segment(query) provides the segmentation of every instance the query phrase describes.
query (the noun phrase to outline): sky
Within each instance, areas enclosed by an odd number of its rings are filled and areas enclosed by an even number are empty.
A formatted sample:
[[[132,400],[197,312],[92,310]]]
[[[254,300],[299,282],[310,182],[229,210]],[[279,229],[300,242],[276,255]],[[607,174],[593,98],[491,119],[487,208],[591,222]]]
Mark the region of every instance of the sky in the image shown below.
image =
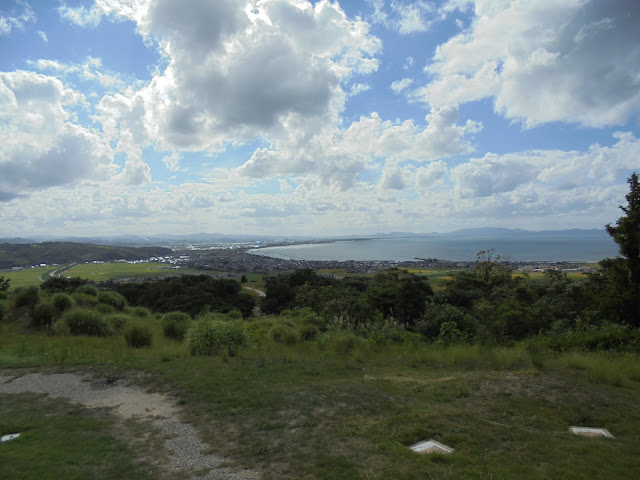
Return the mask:
[[[336,236],[399,232],[445,232],[470,227],[502,227],[534,230],[602,227],[619,219],[629,176],[640,167],[640,2],[636,0],[319,0],[98,0],[92,1],[0,0],[0,236],[227,233],[231,234]]]

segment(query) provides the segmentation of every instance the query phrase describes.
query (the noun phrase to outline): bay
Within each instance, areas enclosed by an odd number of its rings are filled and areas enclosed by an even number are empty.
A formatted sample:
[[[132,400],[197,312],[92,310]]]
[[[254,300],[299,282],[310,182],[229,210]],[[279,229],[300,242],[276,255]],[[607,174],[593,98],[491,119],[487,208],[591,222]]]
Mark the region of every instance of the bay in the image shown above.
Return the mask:
[[[260,248],[251,251],[255,254],[290,260],[341,261],[411,261],[429,258],[451,261],[474,261],[479,251],[493,249],[495,255],[500,255],[503,260],[522,262],[534,261],[541,262],[597,262],[605,258],[618,256],[618,247],[609,236],[593,236],[559,235],[551,236],[518,236],[482,237],[439,236],[412,238],[379,238],[335,241],[328,243],[316,243]]]

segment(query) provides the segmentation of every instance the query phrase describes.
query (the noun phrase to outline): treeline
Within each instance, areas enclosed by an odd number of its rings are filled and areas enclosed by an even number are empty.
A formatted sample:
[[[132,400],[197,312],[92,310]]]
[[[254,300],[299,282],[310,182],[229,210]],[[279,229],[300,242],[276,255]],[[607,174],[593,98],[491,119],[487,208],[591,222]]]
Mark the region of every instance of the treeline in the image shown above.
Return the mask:
[[[16,267],[27,267],[43,263],[52,264],[83,263],[89,261],[113,261],[121,259],[128,260],[136,260],[145,259],[155,256],[169,256],[173,253],[171,249],[162,247],[133,247],[109,246],[68,242],[46,242],[30,244],[10,244],[6,243],[0,244],[0,269]]]
[[[186,275],[141,283],[104,283],[104,287],[117,292],[123,296],[130,305],[146,307],[154,311],[163,313],[175,311],[185,312],[193,317],[207,311],[227,313],[233,310],[239,310],[245,318],[250,316],[255,305],[254,297],[247,293],[243,293],[241,284],[234,279],[219,279],[206,275]]]

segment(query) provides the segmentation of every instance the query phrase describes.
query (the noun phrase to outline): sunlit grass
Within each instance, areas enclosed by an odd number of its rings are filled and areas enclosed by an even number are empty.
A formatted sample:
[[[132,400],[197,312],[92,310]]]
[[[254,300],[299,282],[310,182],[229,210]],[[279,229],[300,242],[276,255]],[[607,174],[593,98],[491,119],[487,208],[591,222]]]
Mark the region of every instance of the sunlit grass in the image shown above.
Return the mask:
[[[10,279],[10,285],[11,289],[27,286],[36,286],[42,283],[41,277],[45,278],[48,273],[58,268],[57,266],[49,266],[47,267],[25,268],[21,270],[13,271],[0,271],[0,276]]]

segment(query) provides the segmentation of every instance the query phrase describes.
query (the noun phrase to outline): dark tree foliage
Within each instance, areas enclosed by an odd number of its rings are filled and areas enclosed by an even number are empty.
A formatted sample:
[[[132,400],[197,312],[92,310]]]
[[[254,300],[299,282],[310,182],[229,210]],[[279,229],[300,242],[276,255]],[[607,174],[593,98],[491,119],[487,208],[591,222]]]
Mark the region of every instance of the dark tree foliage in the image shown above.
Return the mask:
[[[4,276],[0,276],[0,292],[7,291],[9,291],[8,290],[10,286],[10,279],[5,279],[5,277]]]
[[[47,280],[40,285],[41,289],[50,293],[57,293],[62,292],[67,293],[71,293],[81,286],[87,284],[88,280],[77,277],[70,278],[56,277],[52,277]]]
[[[279,313],[284,309],[308,307],[326,319],[341,317],[347,318],[356,325],[373,322],[376,317],[392,317],[399,322],[410,327],[423,315],[427,297],[433,293],[426,279],[398,269],[393,269],[377,275],[374,279],[352,278],[338,279],[320,276],[311,270],[307,269],[266,279],[266,297],[262,304],[262,309],[267,313]]]
[[[628,180],[630,191],[626,196],[627,206],[619,206],[625,215],[619,218],[615,226],[606,225],[606,230],[612,237],[619,247],[620,253],[623,257],[628,281],[624,281],[620,274],[620,264],[616,265],[616,269],[612,271],[613,263],[603,265],[603,275],[608,273],[611,277],[604,282],[617,284],[619,294],[614,296],[618,302],[623,314],[621,321],[636,326],[640,326],[640,186],[637,173],[633,173]]]
[[[638,180],[638,174],[634,172],[628,180],[630,187],[630,191],[626,196],[627,206],[619,206],[625,215],[617,220],[616,226],[607,225],[606,230],[613,238],[615,242],[619,245],[620,253],[626,260],[629,269],[630,281],[636,288],[640,287],[640,186]]]
[[[237,308],[246,317],[250,316],[256,300],[250,295],[242,292],[240,283],[232,279],[217,279],[207,275],[184,275],[150,282],[136,283],[110,284],[109,288],[123,295],[131,305],[147,307],[155,311],[162,312],[182,311],[194,316],[205,310],[226,313]]]

